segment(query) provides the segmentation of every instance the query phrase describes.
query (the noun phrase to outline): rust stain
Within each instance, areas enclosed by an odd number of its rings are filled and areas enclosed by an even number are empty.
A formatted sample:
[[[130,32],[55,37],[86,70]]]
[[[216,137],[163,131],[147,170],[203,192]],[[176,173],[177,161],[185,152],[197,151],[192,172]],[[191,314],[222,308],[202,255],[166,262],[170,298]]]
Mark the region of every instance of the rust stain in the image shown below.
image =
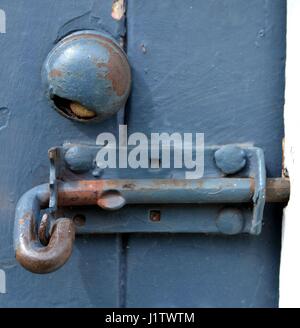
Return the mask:
[[[109,44],[105,45],[109,53],[109,62],[107,63],[100,62],[96,62],[96,66],[99,68],[103,68],[103,67],[107,68],[106,78],[111,81],[112,87],[116,94],[120,97],[125,95],[128,90],[128,85],[130,85],[131,74],[126,59],[120,53],[116,51],[116,49]],[[103,77],[103,73],[99,73],[99,77]]]
[[[125,201],[120,192],[119,191],[126,182],[118,180],[90,180],[84,181],[85,180],[81,181],[66,183],[60,183],[58,190],[58,204],[61,206],[73,206],[94,205],[98,205],[104,208],[111,209],[119,208],[124,205]],[[135,184],[130,187],[134,188]]]
[[[250,190],[253,194],[255,191],[255,179],[251,178],[250,178]]]
[[[183,180],[169,180],[159,179],[155,179],[154,181],[153,179],[153,184],[154,188],[159,189],[161,187],[165,186],[170,188],[179,187],[186,187],[188,183],[187,181]]]
[[[269,202],[285,202],[285,203],[289,201],[290,191],[290,180],[287,178],[269,178],[268,180],[267,178],[266,191],[266,201]]]
[[[125,61],[124,57],[119,55],[119,54],[114,51],[110,51],[110,59],[108,63],[108,69],[109,69],[107,77],[111,80],[112,84],[114,90],[118,96],[124,96],[128,89],[128,85],[130,85],[130,71],[126,62]]]
[[[58,196],[58,203],[63,206],[84,205],[96,205],[98,200],[101,196],[103,192],[103,181],[99,180],[94,181],[80,181],[73,183],[67,183],[61,184],[59,189]]]
[[[55,69],[51,70],[49,74],[50,76],[50,77],[54,78],[63,76],[63,72],[59,70]]]
[[[60,183],[58,190],[58,203],[62,206],[87,205],[92,205],[101,204],[101,207],[114,207],[119,201],[121,204],[122,197],[120,190],[146,191],[153,190],[159,190],[162,188],[168,189],[179,188],[185,188],[189,186],[189,182],[185,180],[165,180],[154,180],[140,184],[138,181],[126,180],[88,180],[66,183]],[[267,201],[287,201],[289,194],[289,190],[290,184],[289,179],[267,179]],[[248,179],[250,185],[249,193],[255,193],[255,181],[252,177]],[[195,188],[200,188],[203,186],[204,180],[199,180],[194,185]],[[233,182],[229,181],[224,184],[228,188],[235,188]],[[25,214],[22,219],[26,219]]]
[[[110,80],[113,88],[116,94],[120,97],[125,95],[129,90],[130,83],[131,79],[131,74],[129,66],[127,61],[126,56],[121,50],[118,51],[117,45],[110,39],[104,36],[103,36],[90,33],[86,34],[80,34],[71,36],[65,38],[64,43],[72,42],[72,40],[83,39],[95,39],[103,46],[108,50],[109,54],[109,62],[107,63],[99,62],[95,61],[95,64],[100,68],[106,67],[109,70],[106,76],[108,80]],[[104,75],[100,74],[98,75],[102,77]]]
[[[109,207],[109,203],[106,198],[99,198],[97,202],[97,205],[102,208],[104,209]]]
[[[30,214],[32,213],[25,213],[22,219],[20,219],[24,221],[22,222],[25,223],[25,221],[31,220],[32,215]]]
[[[54,271],[63,265],[69,258],[72,252],[72,248],[75,237],[75,227],[71,219],[60,219],[55,223],[49,244],[45,247],[41,248],[36,246],[34,242],[35,238],[32,231],[26,227],[23,231],[19,239],[19,245],[16,250],[16,259],[26,269],[34,273],[48,273]]]

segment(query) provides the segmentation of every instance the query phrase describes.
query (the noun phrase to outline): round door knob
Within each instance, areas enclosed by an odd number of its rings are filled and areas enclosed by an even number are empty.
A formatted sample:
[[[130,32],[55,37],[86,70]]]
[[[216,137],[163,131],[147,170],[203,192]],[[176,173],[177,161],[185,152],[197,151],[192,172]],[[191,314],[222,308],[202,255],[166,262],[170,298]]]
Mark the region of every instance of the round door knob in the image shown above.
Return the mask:
[[[59,41],[46,58],[42,71],[42,78],[48,96],[57,111],[66,117],[77,121],[86,122],[103,120],[113,115],[121,109],[125,104],[129,95],[131,83],[131,78],[130,67],[126,55],[119,45],[108,35],[95,31],[79,31],[71,34]]]

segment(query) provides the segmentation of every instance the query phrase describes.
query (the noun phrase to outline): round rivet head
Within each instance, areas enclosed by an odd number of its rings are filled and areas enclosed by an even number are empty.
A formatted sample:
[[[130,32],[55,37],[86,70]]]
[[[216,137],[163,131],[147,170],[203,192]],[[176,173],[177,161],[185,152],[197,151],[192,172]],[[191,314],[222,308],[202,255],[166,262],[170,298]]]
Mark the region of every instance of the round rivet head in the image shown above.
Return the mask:
[[[224,173],[227,174],[234,174],[238,172],[244,168],[246,164],[246,154],[244,150],[237,146],[233,145],[225,145],[227,146],[223,146],[215,152],[214,156],[217,167]]]
[[[244,227],[244,219],[241,211],[237,209],[233,208],[227,208],[222,210],[219,214],[217,218],[216,224],[219,231],[220,232],[224,234],[230,235],[234,235],[242,232]]]
[[[131,76],[130,67],[125,53],[113,38],[103,33],[86,30],[70,34],[57,43],[45,60],[42,71],[42,77],[45,90],[55,109],[64,116],[71,119],[82,122],[100,121],[109,118],[124,107],[130,92],[131,80]]]
[[[72,145],[66,152],[64,156],[64,159],[67,166],[71,171],[78,173],[83,173],[88,171],[92,169],[93,159],[93,155],[89,150],[87,147],[73,146]]]

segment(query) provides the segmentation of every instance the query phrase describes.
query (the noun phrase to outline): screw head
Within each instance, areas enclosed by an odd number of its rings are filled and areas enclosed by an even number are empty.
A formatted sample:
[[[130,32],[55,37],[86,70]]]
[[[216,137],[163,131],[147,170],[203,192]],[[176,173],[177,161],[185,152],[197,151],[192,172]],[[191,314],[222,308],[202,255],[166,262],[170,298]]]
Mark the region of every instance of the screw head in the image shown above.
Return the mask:
[[[84,215],[82,214],[78,214],[73,217],[73,221],[76,226],[84,226],[86,221],[86,219]]]

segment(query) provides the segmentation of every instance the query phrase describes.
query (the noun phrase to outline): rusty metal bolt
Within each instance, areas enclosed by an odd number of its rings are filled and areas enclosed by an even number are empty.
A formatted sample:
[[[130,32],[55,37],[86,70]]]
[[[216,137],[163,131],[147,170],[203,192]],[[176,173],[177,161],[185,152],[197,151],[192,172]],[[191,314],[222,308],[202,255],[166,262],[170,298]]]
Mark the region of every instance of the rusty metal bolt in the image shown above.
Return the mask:
[[[115,40],[106,34],[95,31],[86,30],[70,34],[57,43],[47,57],[43,66],[42,77],[46,92],[52,103],[57,111],[66,117],[81,122],[100,121],[112,116],[124,107],[130,92],[131,80],[131,76],[130,67],[125,53]]]

